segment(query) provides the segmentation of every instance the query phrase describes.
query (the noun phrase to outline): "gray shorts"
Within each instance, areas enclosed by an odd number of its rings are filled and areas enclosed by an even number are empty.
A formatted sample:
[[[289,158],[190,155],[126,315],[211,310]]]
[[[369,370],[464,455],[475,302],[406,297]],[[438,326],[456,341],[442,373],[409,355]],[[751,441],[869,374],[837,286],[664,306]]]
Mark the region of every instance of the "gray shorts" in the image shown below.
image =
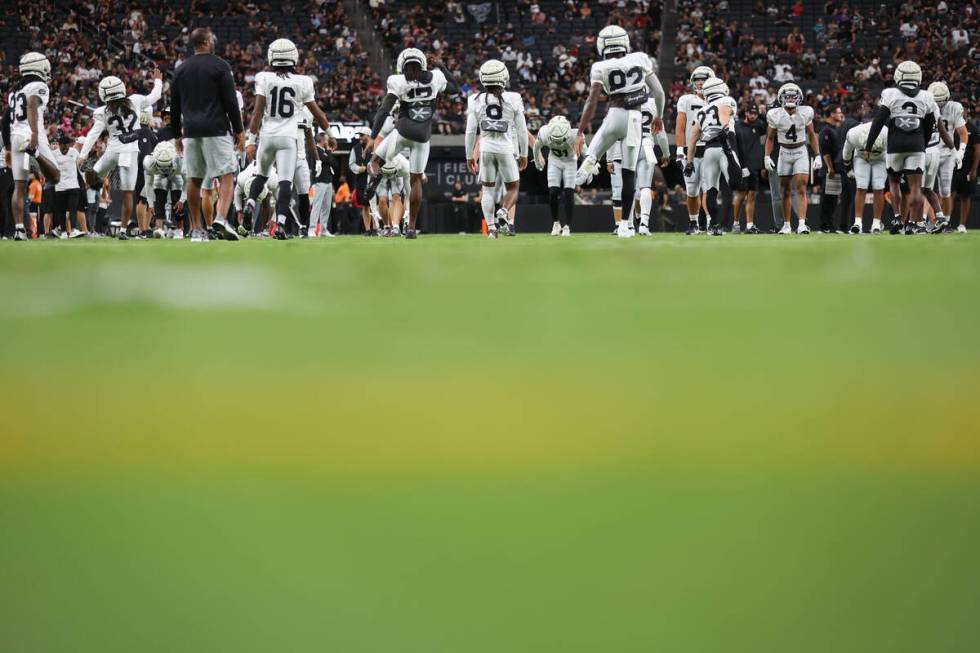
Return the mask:
[[[238,166],[234,148],[234,142],[231,135],[226,134],[221,136],[192,138],[183,138],[183,161],[186,177],[194,179],[216,178],[237,172]]]

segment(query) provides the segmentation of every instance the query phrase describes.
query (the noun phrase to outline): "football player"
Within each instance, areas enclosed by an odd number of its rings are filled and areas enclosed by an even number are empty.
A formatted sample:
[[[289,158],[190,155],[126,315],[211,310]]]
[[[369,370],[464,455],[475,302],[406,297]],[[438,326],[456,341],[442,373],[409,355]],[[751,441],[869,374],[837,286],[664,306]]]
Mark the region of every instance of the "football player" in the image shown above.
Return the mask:
[[[152,204],[155,221],[154,238],[164,238],[167,234],[166,229],[173,231],[174,227],[173,217],[184,189],[184,178],[181,159],[177,156],[174,141],[167,140],[157,144],[151,153],[144,158],[143,164],[144,176],[144,197]]]
[[[705,105],[696,113],[696,121],[688,135],[685,174],[693,176],[695,168],[695,159],[698,150],[702,151],[700,177],[701,189],[706,192],[709,206],[713,204],[720,189],[720,182],[722,177],[729,182],[729,167],[731,158],[735,160],[735,167],[741,169],[731,149],[729,138],[732,132],[737,111],[737,105],[734,99],[729,96],[729,89],[723,80],[713,77],[704,82],[702,89]],[[724,234],[720,222],[708,226],[708,230],[711,235],[720,236]]]
[[[657,117],[656,106],[652,98],[648,99],[641,107],[643,130],[641,144],[641,151],[637,169],[637,201],[639,210],[640,222],[637,232],[640,236],[650,235],[649,222],[653,201],[653,194],[652,190],[655,166],[659,165],[663,170],[670,163],[669,148],[666,131],[662,129],[655,133],[653,129],[653,124]]]
[[[14,239],[19,241],[30,240],[23,223],[24,210],[32,159],[36,161],[45,177],[50,181],[56,183],[60,181],[60,174],[47,139],[47,132],[44,126],[44,114],[50,95],[47,83],[50,79],[51,66],[47,58],[39,52],[30,52],[20,57],[19,68],[20,78],[8,97],[9,112],[5,112],[3,124],[3,141],[10,144],[11,165],[14,188],[11,204],[15,225]]]
[[[547,179],[549,191],[549,206],[553,222],[552,236],[569,236],[571,218],[573,210],[577,161],[574,146],[578,131],[572,128],[567,118],[563,116],[556,116],[539,129],[533,148],[533,157],[537,168],[543,172],[547,165]],[[560,219],[559,206],[560,202],[564,207],[564,221]],[[542,151],[546,146],[549,151],[547,162],[543,158]]]
[[[255,157],[257,172],[253,179],[246,204],[246,212],[254,213],[255,205],[267,182],[275,165],[279,180],[276,204],[276,238],[282,240],[288,237],[286,222],[289,217],[294,219],[290,206],[294,178],[299,157],[297,142],[298,125],[303,107],[308,108],[320,128],[327,129],[329,125],[327,118],[314,101],[315,95],[312,78],[294,73],[300,55],[294,43],[287,39],[277,39],[270,44],[267,53],[268,63],[274,70],[259,72],[255,78],[255,103],[250,122],[246,145],[249,158]],[[258,151],[254,150],[258,139]]]
[[[380,214],[385,226],[383,235],[389,237],[400,237],[400,224],[404,211],[404,200],[411,185],[411,178],[408,159],[403,154],[398,154],[385,163],[381,169],[382,179],[378,186],[377,197]]]
[[[253,236],[268,237],[269,235],[265,228],[268,220],[267,215],[270,202],[266,201],[275,196],[279,189],[279,179],[275,169],[271,170],[269,176],[264,182],[254,203],[248,203],[254,179],[258,176],[258,164],[253,158],[250,163],[237,175],[233,201],[233,206],[239,214],[238,222],[250,230]]]
[[[302,107],[297,125],[297,158],[293,181],[293,188],[296,194],[296,202],[300,220],[300,234],[302,238],[308,238],[311,216],[311,204],[309,194],[311,186],[311,166],[314,170],[317,157],[316,146],[313,135],[313,117],[311,113],[306,107]]]
[[[676,111],[675,138],[677,163],[681,169],[685,169],[687,162],[686,156],[688,138],[696,122],[697,112],[702,109],[705,103],[702,93],[702,86],[706,80],[715,76],[713,70],[706,66],[698,66],[692,72],[689,79],[689,85],[693,92],[682,95],[678,101]],[[700,174],[701,158],[693,160],[694,166],[693,173],[685,177],[689,223],[686,234],[693,235],[699,234],[698,218],[701,207]]]
[[[152,106],[162,97],[162,73],[157,69],[153,71],[153,87],[149,95],[133,94],[127,95],[125,83],[116,76],[107,76],[100,81],[98,90],[100,99],[104,104],[93,112],[91,124],[78,160],[79,169],[84,166],[89,154],[103,132],[108,132],[108,145],[92,169],[86,172],[86,181],[91,185],[97,184],[99,179],[104,179],[114,170],[119,169],[119,185],[122,192],[121,221],[122,227],[117,235],[119,240],[128,240],[126,229],[130,221],[134,207],[134,194],[138,179],[139,135],[141,115],[148,109],[152,112]]]
[[[465,137],[465,147],[468,170],[473,174],[479,174],[482,185],[481,205],[484,218],[487,222],[488,238],[496,239],[497,221],[503,222],[509,234],[509,210],[515,204],[519,188],[520,174],[527,166],[528,135],[523,100],[518,93],[504,90],[509,82],[509,73],[504,63],[491,58],[480,67],[479,78],[484,90],[470,95],[467,99],[467,119]],[[506,189],[501,205],[494,216],[495,205],[494,188],[498,176],[502,178]],[[514,143],[510,136],[512,124],[516,127],[518,159],[515,159]],[[480,159],[478,165],[474,155],[478,131],[480,135]]]
[[[596,163],[616,141],[622,140],[623,167],[622,178],[623,184],[622,197],[626,199],[617,232],[618,237],[628,238],[635,234],[631,231],[633,200],[635,189],[635,173],[642,141],[642,117],[640,109],[652,93],[657,112],[653,127],[655,132],[663,129],[662,120],[665,93],[656,74],[655,65],[649,56],[641,52],[632,52],[629,36],[623,28],[613,25],[602,29],[597,38],[597,49],[601,59],[592,65],[590,75],[590,92],[579,122],[575,151],[581,152],[585,132],[590,126],[602,93],[607,94],[609,108],[600,127],[588,147],[587,153],[576,174],[576,186],[584,185],[593,173]]]
[[[930,85],[928,90],[932,93],[940,112],[940,119],[944,127],[949,134],[954,136],[954,143],[958,139],[958,147],[953,149],[941,146],[939,150],[938,182],[941,208],[944,215],[948,218],[951,214],[953,206],[952,183],[954,171],[961,168],[965,155],[969,136],[966,124],[963,105],[959,102],[950,99],[950,93],[946,84],[942,82],[935,82]],[[938,132],[934,138],[939,143]]]
[[[916,233],[915,220],[908,220],[909,215],[917,217],[923,215],[924,197],[922,191],[923,174],[926,168],[926,144],[932,130],[938,127],[940,137],[949,149],[953,149],[953,142],[939,118],[939,109],[933,96],[928,90],[921,89],[922,71],[917,63],[907,60],[898,64],[893,75],[896,86],[884,89],[866,141],[864,157],[869,160],[873,145],[882,129],[888,125],[885,159],[893,198],[900,196],[900,179],[903,174],[908,184],[908,212],[901,217],[906,223],[906,233]]]
[[[767,171],[771,174],[775,171],[779,178],[783,218],[784,223],[778,234],[791,234],[791,202],[794,195],[797,199],[796,207],[798,218],[797,234],[809,234],[810,230],[806,223],[807,207],[807,188],[811,171],[820,169],[823,165],[813,124],[814,112],[811,106],[801,105],[803,94],[799,86],[793,83],[785,83],[777,92],[778,106],[766,112],[768,127],[765,148],[765,163]],[[777,138],[780,147],[778,162],[774,162],[771,155]],[[807,142],[814,153],[812,160],[808,155]],[[795,183],[795,194],[792,187]]]
[[[842,159],[850,177],[855,180],[854,223],[850,228],[850,234],[862,234],[863,217],[867,193],[871,191],[873,195],[873,219],[870,230],[871,235],[882,233],[882,216],[884,208],[887,172],[884,157],[888,129],[884,127],[874,143],[869,157],[864,157],[864,149],[871,123],[866,122],[848,130],[843,147]]]
[[[368,166],[369,178],[365,191],[366,202],[371,200],[381,179],[380,168],[386,160],[407,149],[411,175],[410,210],[409,228],[404,232],[407,239],[416,239],[416,222],[421,209],[423,177],[428,160],[432,127],[437,99],[442,92],[455,96],[459,91],[459,85],[437,56],[427,57],[417,48],[407,48],[400,53],[396,62],[396,74],[388,77],[386,95],[372,125],[371,138],[376,139],[397,101],[400,107],[398,117],[394,122],[394,130],[376,147]]]

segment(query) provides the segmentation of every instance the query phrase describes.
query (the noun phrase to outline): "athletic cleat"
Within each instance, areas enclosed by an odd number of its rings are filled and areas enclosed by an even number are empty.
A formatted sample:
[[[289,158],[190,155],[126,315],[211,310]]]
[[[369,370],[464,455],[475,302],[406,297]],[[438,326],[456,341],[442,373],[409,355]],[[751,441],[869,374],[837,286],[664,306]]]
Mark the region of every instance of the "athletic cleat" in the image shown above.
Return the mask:
[[[238,225],[236,230],[238,234],[241,238],[247,238],[249,234],[248,230],[243,226],[245,225]]]
[[[943,227],[936,223],[927,223],[925,227],[925,232],[928,234],[942,233]]]
[[[489,228],[487,234],[487,238],[490,239],[497,239],[497,230],[494,228]]]
[[[14,240],[17,241],[25,241],[29,240],[26,230],[22,228],[15,229]]]
[[[274,236],[276,240],[288,240],[289,238],[285,223],[277,223],[275,229]]]
[[[168,237],[169,237],[175,240],[181,240],[185,238],[183,229],[173,229],[168,233]]]
[[[724,232],[720,225],[716,224],[708,228],[708,233],[712,236],[723,236]]]
[[[915,235],[921,231],[917,224],[910,221],[905,225],[904,232],[905,235]]]
[[[563,237],[567,237],[571,235],[570,229],[568,225],[565,225],[561,230],[561,236]]]
[[[74,239],[78,238],[82,238],[86,236],[86,234],[78,229],[73,229],[70,234],[68,238]]]
[[[960,234],[965,234],[967,233],[967,229],[965,225],[961,224],[957,226],[956,232]]]
[[[784,235],[793,233],[791,226],[789,222],[784,222],[782,227],[777,233],[780,235]]]
[[[831,228],[827,227],[820,227],[820,232],[824,234],[833,234],[834,232],[835,231]]]
[[[744,232],[746,234],[759,234],[760,230],[753,224],[753,225],[747,227]]]
[[[862,230],[860,225],[855,224],[850,227],[849,232],[850,234],[854,234],[856,235],[861,234]]]
[[[417,234],[416,230],[412,229],[406,229],[404,233],[404,237],[407,239],[415,239],[417,238]]]
[[[650,231],[647,225],[645,225],[641,224],[636,234],[642,236],[646,236],[650,235]]]
[[[144,240],[153,238],[153,232],[150,230],[143,230],[138,234],[138,239]]]
[[[129,237],[126,230],[121,230],[118,232],[117,239],[121,241],[128,240],[129,240]]]
[[[586,156],[578,170],[576,171],[575,180],[575,186],[583,186],[588,184],[592,179],[596,165],[596,159],[591,155],[586,155]]]
[[[56,229],[45,233],[43,237],[45,239],[59,239],[59,235]]]
[[[154,239],[162,239],[166,236],[165,232],[161,229],[157,228],[159,229],[155,229],[152,233]]]
[[[127,227],[127,233],[130,238],[135,238],[139,236],[139,230],[138,226],[136,222],[130,222]]]
[[[806,223],[801,221],[798,226],[796,233],[800,235],[810,234],[810,228],[806,224]]]
[[[878,225],[873,224],[870,230],[870,234],[877,235],[882,233],[882,227],[879,223]]]
[[[204,231],[199,229],[191,230],[190,241],[193,242],[203,242],[207,241],[207,236]]]
[[[700,233],[699,226],[697,221],[689,221],[689,226],[685,233],[688,235],[696,235]]]
[[[208,240],[217,240],[219,237],[219,233],[214,229],[213,225],[210,227],[208,227],[205,233]]]
[[[891,224],[888,232],[892,235],[896,235],[901,234],[904,228],[903,224],[900,220],[894,219]]]
[[[217,235],[224,240],[235,241],[239,240],[239,235],[236,229],[234,229],[223,220],[214,220],[212,227]]]
[[[562,232],[562,228],[559,222],[555,222],[554,221],[550,236],[560,236]]]
[[[731,233],[736,234],[740,234],[742,230],[741,231],[741,226],[739,222],[734,222],[732,228]]]
[[[624,223],[626,222],[621,222],[617,232],[617,238],[632,238],[635,234],[633,230],[629,228],[630,227]]]
[[[949,224],[948,220],[944,218],[936,221],[934,228],[930,233],[943,233],[949,229]]]

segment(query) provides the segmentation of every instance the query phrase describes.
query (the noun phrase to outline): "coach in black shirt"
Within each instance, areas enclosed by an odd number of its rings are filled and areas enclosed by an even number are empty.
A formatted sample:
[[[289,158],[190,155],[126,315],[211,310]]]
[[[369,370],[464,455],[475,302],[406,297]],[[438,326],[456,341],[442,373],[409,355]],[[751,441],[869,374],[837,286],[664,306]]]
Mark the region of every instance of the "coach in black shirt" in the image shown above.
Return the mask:
[[[339,174],[339,165],[336,157],[333,152],[337,145],[336,141],[325,132],[321,132],[317,137],[316,147],[319,166],[319,170],[314,179],[314,194],[311,215],[311,230],[315,231],[319,225],[319,236],[330,236],[329,222],[334,193],[334,180]]]
[[[192,230],[201,231],[201,183],[204,178],[215,178],[219,180],[217,215],[212,225],[219,236],[231,240],[238,240],[238,233],[224,221],[231,204],[235,177],[238,167],[232,132],[236,138],[238,151],[244,150],[244,130],[235,92],[235,84],[230,66],[226,61],[214,55],[216,40],[209,28],[196,28],[191,33],[189,41],[194,53],[176,69],[171,90],[171,121],[175,133],[177,152],[183,155],[187,180],[186,189]]]
[[[826,110],[824,128],[820,131],[819,138],[820,155],[823,161],[826,174],[822,189],[820,205],[821,231],[825,233],[833,233],[835,229],[834,213],[840,204],[840,223],[839,232],[846,232],[849,228],[852,211],[848,211],[851,194],[849,179],[844,172],[842,154],[845,134],[840,133],[840,128],[844,121],[844,113],[840,105],[830,105]]]
[[[757,105],[751,104],[743,109],[744,120],[740,120],[735,123],[736,146],[744,168],[749,169],[749,177],[743,178],[741,187],[736,193],[734,203],[734,214],[733,231],[739,231],[741,214],[743,207],[746,215],[746,233],[758,233],[754,223],[756,194],[759,188],[760,177],[764,166],[764,152],[762,144],[767,132],[767,123],[760,117]]]

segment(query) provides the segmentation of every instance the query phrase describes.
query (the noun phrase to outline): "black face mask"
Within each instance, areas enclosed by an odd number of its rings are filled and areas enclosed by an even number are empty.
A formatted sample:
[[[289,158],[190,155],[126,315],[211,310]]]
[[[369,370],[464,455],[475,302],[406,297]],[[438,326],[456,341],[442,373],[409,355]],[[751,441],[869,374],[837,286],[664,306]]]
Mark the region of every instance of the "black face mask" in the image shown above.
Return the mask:
[[[898,84],[898,88],[903,91],[906,95],[910,96],[914,96],[920,91],[920,83],[916,82],[908,81]]]

